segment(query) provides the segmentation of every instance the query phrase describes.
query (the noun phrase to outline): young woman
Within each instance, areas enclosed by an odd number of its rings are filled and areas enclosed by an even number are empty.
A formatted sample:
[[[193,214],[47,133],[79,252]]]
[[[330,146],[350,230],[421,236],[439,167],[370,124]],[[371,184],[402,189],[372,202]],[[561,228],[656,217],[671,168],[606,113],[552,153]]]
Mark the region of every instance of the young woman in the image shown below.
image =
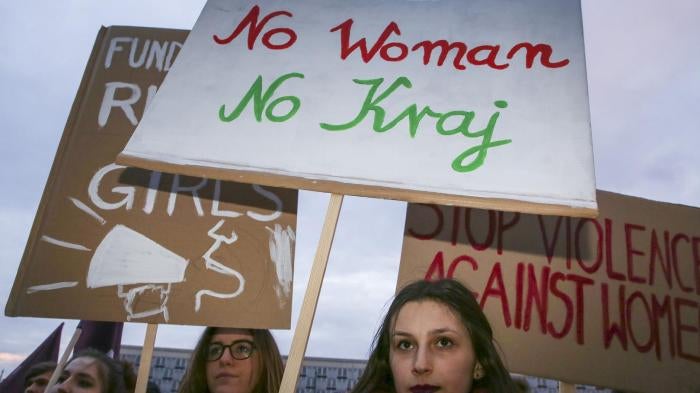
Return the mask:
[[[515,392],[515,387],[494,346],[491,328],[472,292],[456,281],[450,280],[418,281],[403,288],[395,297],[374,340],[373,349],[364,372],[352,392],[357,393],[432,393],[438,391],[442,393],[505,393]]]
[[[129,393],[134,391],[136,376],[130,363],[117,361],[97,350],[88,349],[77,354],[67,363],[57,382],[51,389],[50,393]]]
[[[278,392],[282,378],[283,368],[282,360],[276,343],[268,330],[254,329],[242,329],[207,327],[195,348],[188,371],[180,386],[179,393],[259,393]]]

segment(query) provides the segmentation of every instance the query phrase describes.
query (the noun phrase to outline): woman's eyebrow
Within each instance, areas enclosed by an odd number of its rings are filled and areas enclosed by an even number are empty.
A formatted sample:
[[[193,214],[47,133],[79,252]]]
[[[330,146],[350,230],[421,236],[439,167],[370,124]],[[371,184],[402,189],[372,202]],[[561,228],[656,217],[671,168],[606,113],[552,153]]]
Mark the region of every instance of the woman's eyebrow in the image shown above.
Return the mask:
[[[76,377],[84,378],[92,380],[96,380],[95,379],[91,374],[89,374],[85,372],[79,371],[74,374],[74,375],[78,376]]]
[[[431,330],[430,333],[433,334],[452,333],[457,333],[457,331],[453,329],[445,327],[444,328],[440,328]]]

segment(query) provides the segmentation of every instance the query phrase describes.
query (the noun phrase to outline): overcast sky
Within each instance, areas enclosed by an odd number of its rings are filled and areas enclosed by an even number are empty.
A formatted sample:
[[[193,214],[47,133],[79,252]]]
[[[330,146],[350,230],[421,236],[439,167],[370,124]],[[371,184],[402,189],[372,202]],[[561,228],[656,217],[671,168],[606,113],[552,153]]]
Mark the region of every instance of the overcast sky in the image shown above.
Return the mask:
[[[700,165],[697,158],[700,136],[697,116],[700,105],[700,28],[696,21],[700,13],[700,2],[693,0],[582,0],[597,188],[667,202],[700,207]],[[100,25],[127,25],[191,29],[204,1],[76,1],[46,1],[0,2],[0,118],[3,122],[0,149],[0,183],[5,188],[0,195],[0,303],[4,309],[54,155],[87,60]],[[393,293],[398,267],[406,203],[349,197],[345,201],[306,355],[331,357],[364,358],[386,301]],[[302,192],[299,206],[292,326],[295,324],[328,199],[326,194]],[[0,317],[0,366],[7,374],[57,326],[60,320]],[[156,346],[192,348],[201,328],[160,326]],[[123,344],[142,345],[146,325],[131,323],[125,329]],[[291,332],[274,331],[283,353],[289,351]],[[62,338],[66,345],[77,321],[67,321]],[[351,294],[366,294],[367,302],[356,302]]]

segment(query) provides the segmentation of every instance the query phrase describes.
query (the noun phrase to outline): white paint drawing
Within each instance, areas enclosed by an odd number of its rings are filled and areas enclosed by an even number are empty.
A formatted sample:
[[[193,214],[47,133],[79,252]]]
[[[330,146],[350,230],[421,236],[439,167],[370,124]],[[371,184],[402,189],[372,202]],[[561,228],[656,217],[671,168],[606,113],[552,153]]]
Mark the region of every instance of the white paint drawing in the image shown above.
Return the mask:
[[[184,276],[188,261],[143,235],[123,225],[115,225],[102,241],[93,254],[87,276],[87,288],[97,288],[118,285],[117,295],[123,300],[128,320],[162,313],[167,323],[168,317],[167,302],[171,284],[184,281]],[[147,290],[160,292],[161,301],[159,307],[138,313],[133,313],[133,305],[136,298]],[[126,285],[138,285],[125,291]]]
[[[270,256],[275,269],[278,281],[275,287],[276,294],[279,301],[280,308],[282,308],[290,298],[291,294],[293,275],[292,261],[293,255],[293,244],[295,240],[295,233],[289,225],[285,230],[280,224],[275,224],[274,229],[266,227],[270,234],[269,245]]]
[[[82,245],[68,242],[56,239],[46,235],[42,235],[41,240],[48,243],[58,246],[72,249],[82,251],[90,251],[92,250]]]
[[[237,278],[238,283],[238,287],[234,292],[228,293],[221,293],[206,289],[200,290],[195,294],[195,311],[199,312],[201,305],[201,298],[205,295],[223,299],[235,298],[243,292],[245,287],[245,279],[241,273],[213,259],[212,254],[221,247],[222,243],[229,245],[233,244],[238,238],[234,230],[232,231],[230,238],[216,233],[226,221],[222,219],[208,231],[208,236],[214,240],[212,246],[207,250],[203,256],[205,263],[205,267],[217,273]]]
[[[54,283],[40,285],[32,286],[27,289],[27,294],[30,294],[36,292],[53,290],[73,287],[77,286],[78,282],[58,282]]]
[[[69,197],[69,199],[76,207],[90,216],[96,220],[102,225],[106,225],[106,220],[103,218],[96,212],[88,206],[81,201],[75,198],[71,197]]]
[[[88,188],[88,194],[92,203],[97,207],[103,210],[116,210],[125,205],[127,210],[131,210],[134,202],[135,190],[133,187],[117,186],[113,187],[110,191],[116,194],[121,194],[125,196],[121,201],[111,203],[106,201],[100,197],[99,188],[103,178],[110,172],[126,168],[125,166],[114,164],[110,164],[101,168],[94,174],[89,183]]]

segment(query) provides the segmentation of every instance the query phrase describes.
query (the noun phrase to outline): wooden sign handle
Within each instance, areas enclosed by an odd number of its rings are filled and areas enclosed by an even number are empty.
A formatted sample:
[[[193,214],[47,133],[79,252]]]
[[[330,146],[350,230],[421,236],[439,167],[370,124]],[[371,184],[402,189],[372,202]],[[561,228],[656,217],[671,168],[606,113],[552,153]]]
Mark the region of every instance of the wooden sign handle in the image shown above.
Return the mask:
[[[298,376],[306,349],[325,272],[343,199],[343,194],[331,194],[325,220],[310,274],[304,299],[296,327],[280,387],[280,393],[294,393]]]
[[[68,359],[69,354],[72,352],[82,332],[82,328],[76,328],[76,329],[68,345],[64,351],[44,391],[50,391],[50,388],[54,386],[62,372],[64,367]]]
[[[149,377],[150,369],[158,325],[149,323],[147,327],[144,343],[141,354],[137,379],[134,393],[145,393]]]
[[[559,381],[559,393],[575,393],[576,391],[575,385]]]

